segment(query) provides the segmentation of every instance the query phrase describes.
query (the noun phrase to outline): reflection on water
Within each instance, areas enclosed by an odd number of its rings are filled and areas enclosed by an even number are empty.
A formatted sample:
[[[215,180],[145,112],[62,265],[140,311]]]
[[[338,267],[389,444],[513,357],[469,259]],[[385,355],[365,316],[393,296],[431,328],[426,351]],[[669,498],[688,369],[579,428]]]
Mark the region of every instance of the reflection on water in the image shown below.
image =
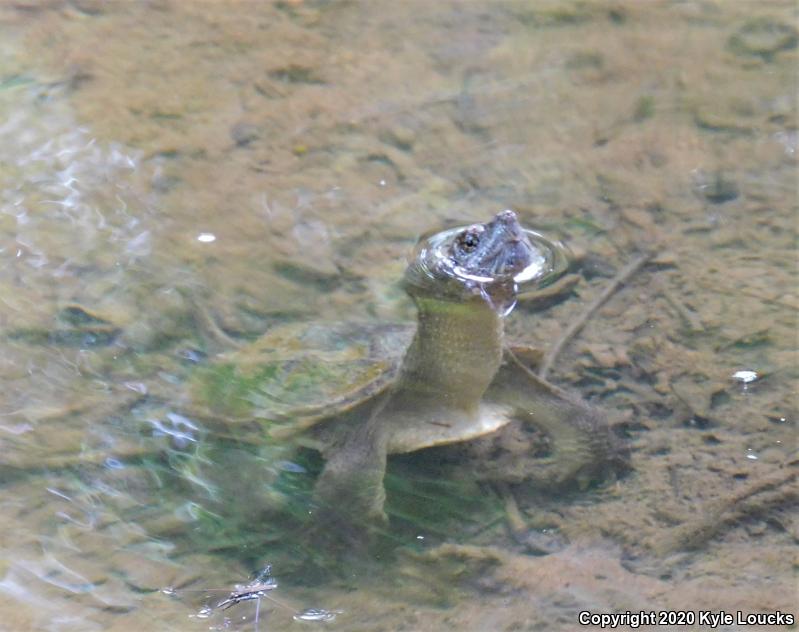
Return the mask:
[[[696,610],[791,611],[790,562],[796,543],[795,269],[796,155],[796,34],[791,3],[328,3],[300,0],[243,7],[233,3],[102,3],[85,0],[21,2],[0,6],[0,433],[0,628],[12,630],[149,630],[254,629],[299,629],[314,625],[350,630],[573,629],[579,611]],[[369,555],[335,556],[302,536],[313,521],[313,483],[323,466],[317,447],[270,440],[258,426],[196,408],[197,375],[266,332],[313,320],[366,322],[359,333],[415,316],[399,282],[418,234],[481,220],[510,206],[524,223],[568,241],[575,258],[566,276],[538,295],[522,299],[506,323],[510,338],[526,348],[524,362],[537,363],[572,323],[581,325],[550,371],[554,380],[606,411],[631,450],[632,473],[600,485],[551,490],[531,485],[535,472],[503,485],[487,485],[491,472],[552,454],[551,436],[511,436],[462,451],[440,448],[390,458],[386,479],[388,522]],[[642,250],[652,259],[582,322],[586,309]],[[280,591],[262,582],[229,588],[271,562]],[[356,334],[340,340],[339,358],[352,352]],[[229,598],[236,602],[228,610],[196,614]]]
[[[114,272],[112,266],[131,266],[151,253],[151,241],[147,221],[147,202],[139,196],[136,181],[141,177],[138,153],[115,146],[100,146],[86,128],[79,127],[63,101],[63,88],[26,79],[16,86],[8,86],[0,92],[3,124],[1,128],[3,173],[2,208],[4,219],[3,252],[9,255],[18,285],[55,285],[54,278],[68,284],[74,276],[93,272],[102,267],[106,275]],[[4,278],[11,277],[11,267],[6,266]],[[114,262],[108,255],[113,248]]]

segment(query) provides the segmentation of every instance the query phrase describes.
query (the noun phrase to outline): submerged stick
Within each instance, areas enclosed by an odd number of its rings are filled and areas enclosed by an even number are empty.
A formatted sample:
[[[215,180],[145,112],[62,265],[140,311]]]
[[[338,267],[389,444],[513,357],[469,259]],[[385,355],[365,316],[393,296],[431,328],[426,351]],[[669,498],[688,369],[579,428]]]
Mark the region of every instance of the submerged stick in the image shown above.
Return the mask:
[[[526,521],[523,516],[513,493],[507,483],[503,482],[497,482],[492,485],[503,502],[503,506],[507,523],[512,535],[516,538],[526,533],[529,528]]]
[[[193,296],[189,298],[196,324],[202,333],[210,340],[218,344],[224,349],[232,348],[237,349],[241,348],[242,344],[223,331],[221,327],[203,304]]]
[[[701,516],[690,520],[674,528],[661,540],[652,547],[660,556],[679,551],[696,550],[743,519],[763,515],[776,506],[784,506],[797,501],[799,494],[796,485],[798,471],[795,462],[786,467],[757,479],[742,489],[711,503],[709,507],[702,511]]]
[[[578,334],[603,304],[648,262],[654,254],[653,250],[641,255],[632,261],[617,274],[612,281],[588,307],[584,313],[568,327],[547,353],[538,371],[538,377],[542,379],[546,378],[558,357],[567,344]]]

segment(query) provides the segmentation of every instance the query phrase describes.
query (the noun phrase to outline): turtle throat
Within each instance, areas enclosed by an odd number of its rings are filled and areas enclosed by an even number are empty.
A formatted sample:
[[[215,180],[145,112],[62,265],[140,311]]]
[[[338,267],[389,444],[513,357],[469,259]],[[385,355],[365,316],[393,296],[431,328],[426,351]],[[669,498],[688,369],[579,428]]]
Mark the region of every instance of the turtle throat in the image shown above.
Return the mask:
[[[465,410],[476,408],[499,367],[502,359],[503,335],[503,318],[483,298],[475,296],[465,301],[455,301],[438,298],[414,296],[418,311],[418,324],[416,333],[403,361],[399,386],[405,395],[420,402]]]

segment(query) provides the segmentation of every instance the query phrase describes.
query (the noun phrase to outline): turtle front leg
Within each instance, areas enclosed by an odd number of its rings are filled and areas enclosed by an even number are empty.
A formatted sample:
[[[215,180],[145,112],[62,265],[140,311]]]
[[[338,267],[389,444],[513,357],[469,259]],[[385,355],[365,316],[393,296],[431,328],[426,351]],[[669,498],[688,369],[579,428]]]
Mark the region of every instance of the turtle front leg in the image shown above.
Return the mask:
[[[333,444],[326,451],[326,464],[316,483],[314,497],[323,522],[349,530],[353,527],[367,528],[386,523],[387,519],[384,511],[385,495],[383,481],[386,468],[387,454],[386,434],[380,422],[380,416],[378,410],[370,419],[349,429],[340,441]]]
[[[513,353],[506,353],[505,361],[485,396],[487,400],[510,406],[515,409],[514,418],[523,423],[528,423],[546,433],[551,445],[551,455],[531,459],[526,479],[545,488],[574,485],[583,489],[592,482],[629,469],[629,457],[627,449],[615,436],[603,411],[539,378],[520,362]],[[521,464],[515,463],[517,470]]]

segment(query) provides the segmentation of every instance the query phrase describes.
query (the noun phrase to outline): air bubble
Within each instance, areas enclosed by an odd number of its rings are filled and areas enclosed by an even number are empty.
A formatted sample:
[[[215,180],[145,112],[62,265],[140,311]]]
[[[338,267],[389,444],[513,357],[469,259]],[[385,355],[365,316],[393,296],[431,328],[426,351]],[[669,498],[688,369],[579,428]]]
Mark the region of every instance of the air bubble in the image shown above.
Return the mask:
[[[746,385],[753,382],[757,380],[759,376],[758,376],[757,372],[750,370],[740,370],[735,372],[732,376],[732,378],[741,383]]]

